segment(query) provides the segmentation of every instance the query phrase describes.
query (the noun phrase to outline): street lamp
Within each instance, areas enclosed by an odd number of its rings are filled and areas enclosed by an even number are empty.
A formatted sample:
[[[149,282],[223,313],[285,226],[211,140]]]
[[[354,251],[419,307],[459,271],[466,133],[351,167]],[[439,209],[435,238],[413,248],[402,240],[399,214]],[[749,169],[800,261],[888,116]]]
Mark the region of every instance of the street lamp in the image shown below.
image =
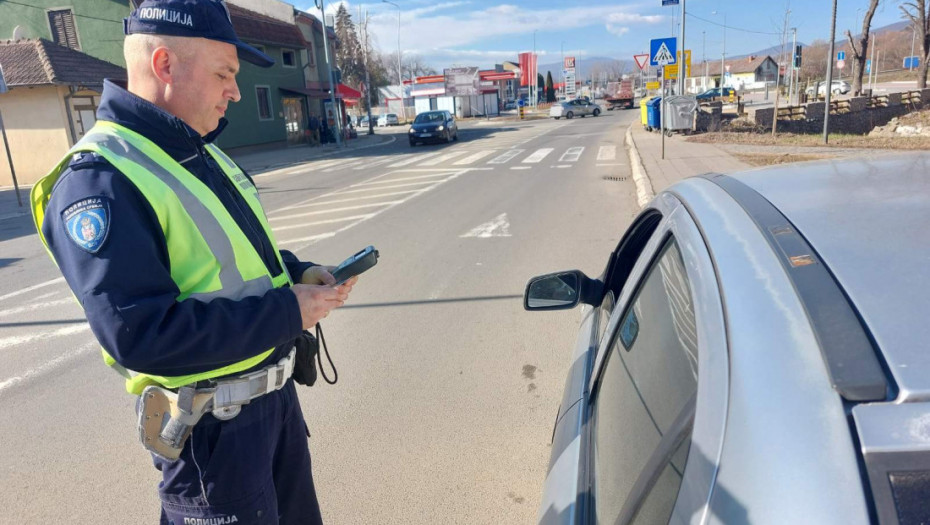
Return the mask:
[[[404,93],[402,69],[402,55],[400,43],[400,32],[401,10],[400,6],[395,3],[388,0],[382,0],[382,2],[392,5],[398,9],[397,18],[398,33],[397,40],[398,56],[397,60],[398,64],[398,74],[402,116],[405,122],[407,120],[404,99]]]
[[[533,51],[532,60],[534,67],[532,68],[534,74],[531,79],[530,90],[530,95],[532,98],[534,110],[538,110],[538,67],[536,55],[536,34],[538,30],[533,30]]]

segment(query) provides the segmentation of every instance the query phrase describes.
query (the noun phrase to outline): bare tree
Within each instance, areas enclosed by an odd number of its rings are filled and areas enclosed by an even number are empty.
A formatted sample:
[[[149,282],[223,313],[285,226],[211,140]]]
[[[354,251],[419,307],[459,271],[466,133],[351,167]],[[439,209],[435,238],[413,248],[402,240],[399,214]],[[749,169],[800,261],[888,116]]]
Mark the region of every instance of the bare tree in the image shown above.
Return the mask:
[[[861,33],[855,39],[850,30],[845,31],[851,48],[853,59],[853,84],[852,89],[854,94],[859,95],[862,91],[862,80],[865,69],[865,65],[869,50],[870,44],[870,29],[872,18],[881,0],[869,0],[869,6],[862,21]]]
[[[925,0],[912,0],[914,1],[904,3],[899,7],[906,18],[910,20],[917,32],[921,37],[921,60],[919,61],[918,70],[917,85],[918,89],[926,89],[928,68],[927,61],[930,56],[930,14],[926,11],[929,6]]]

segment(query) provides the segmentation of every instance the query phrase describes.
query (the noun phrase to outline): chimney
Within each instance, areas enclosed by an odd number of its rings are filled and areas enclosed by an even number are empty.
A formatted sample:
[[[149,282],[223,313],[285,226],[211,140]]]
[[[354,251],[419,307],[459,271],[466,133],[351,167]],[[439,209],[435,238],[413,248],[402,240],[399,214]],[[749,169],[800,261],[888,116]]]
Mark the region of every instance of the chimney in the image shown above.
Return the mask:
[[[749,58],[749,62],[751,62],[755,60],[756,56],[752,55],[750,55]]]

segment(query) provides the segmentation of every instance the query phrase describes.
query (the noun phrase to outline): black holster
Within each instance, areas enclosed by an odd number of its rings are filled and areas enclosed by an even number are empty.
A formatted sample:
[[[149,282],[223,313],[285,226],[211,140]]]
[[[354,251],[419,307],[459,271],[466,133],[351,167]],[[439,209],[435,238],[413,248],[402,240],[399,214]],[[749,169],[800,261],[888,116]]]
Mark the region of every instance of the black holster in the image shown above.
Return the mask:
[[[305,329],[295,342],[296,351],[293,378],[299,385],[314,386],[319,373],[328,384],[335,384],[338,379],[338,374],[328,352],[320,323],[315,326],[316,336]],[[322,367],[321,344],[334,375],[332,380],[328,377]]]

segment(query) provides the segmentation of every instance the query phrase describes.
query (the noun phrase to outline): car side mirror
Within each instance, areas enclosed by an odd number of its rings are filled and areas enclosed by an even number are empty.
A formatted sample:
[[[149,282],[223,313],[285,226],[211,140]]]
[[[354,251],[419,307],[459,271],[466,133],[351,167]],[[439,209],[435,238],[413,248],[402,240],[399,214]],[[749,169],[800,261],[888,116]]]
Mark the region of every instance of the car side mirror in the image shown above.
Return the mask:
[[[598,305],[603,300],[604,288],[603,283],[595,279],[591,279],[579,270],[571,270],[534,277],[527,284],[524,296],[524,308],[529,311],[539,311],[572,309],[580,303]]]

